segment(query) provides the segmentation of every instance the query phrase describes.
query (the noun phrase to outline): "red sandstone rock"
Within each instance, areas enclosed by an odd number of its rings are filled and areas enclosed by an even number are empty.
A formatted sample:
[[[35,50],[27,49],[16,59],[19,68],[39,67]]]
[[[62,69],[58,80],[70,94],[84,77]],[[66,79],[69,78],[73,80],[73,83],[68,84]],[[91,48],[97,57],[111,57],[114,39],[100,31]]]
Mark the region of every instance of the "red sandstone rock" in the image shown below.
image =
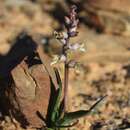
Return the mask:
[[[23,62],[22,60],[21,64],[20,64],[12,70],[12,75],[14,82],[13,91],[14,95],[11,102],[12,102],[14,108],[13,109],[13,113],[15,113],[16,119],[17,119],[25,125],[26,125],[26,123],[32,126],[33,127],[40,127],[43,125],[43,121],[36,115],[37,111],[38,111],[43,114],[44,117],[46,117],[48,105],[50,94],[50,81],[49,76],[44,67],[42,64],[34,65],[29,68],[24,60]],[[17,112],[17,111],[20,113],[19,115]]]

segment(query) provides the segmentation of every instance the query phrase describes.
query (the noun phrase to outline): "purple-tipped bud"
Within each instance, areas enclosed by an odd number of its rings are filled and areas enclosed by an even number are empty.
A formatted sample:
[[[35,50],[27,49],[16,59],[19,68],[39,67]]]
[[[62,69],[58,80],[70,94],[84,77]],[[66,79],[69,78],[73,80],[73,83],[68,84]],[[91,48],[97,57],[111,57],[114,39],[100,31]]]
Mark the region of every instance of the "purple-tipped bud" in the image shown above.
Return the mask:
[[[70,37],[74,37],[78,35],[78,32],[76,31],[70,31],[69,34]]]
[[[75,16],[78,14],[76,13],[77,7],[74,5],[73,5],[70,10],[70,15],[72,19],[76,17]]]
[[[68,17],[66,15],[65,19],[65,23],[68,33],[69,37],[72,37],[77,36],[78,32],[77,31],[77,29],[79,21],[77,18],[77,11],[76,13],[77,7],[74,5],[73,5],[70,10],[70,13]]]

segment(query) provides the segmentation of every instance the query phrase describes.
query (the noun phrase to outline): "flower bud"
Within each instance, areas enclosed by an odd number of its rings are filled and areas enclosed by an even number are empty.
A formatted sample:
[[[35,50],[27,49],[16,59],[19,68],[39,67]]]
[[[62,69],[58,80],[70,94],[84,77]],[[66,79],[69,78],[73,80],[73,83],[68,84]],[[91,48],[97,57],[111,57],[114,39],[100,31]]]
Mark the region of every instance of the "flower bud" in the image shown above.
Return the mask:
[[[74,37],[78,35],[78,32],[76,31],[70,31],[69,34],[70,37]]]

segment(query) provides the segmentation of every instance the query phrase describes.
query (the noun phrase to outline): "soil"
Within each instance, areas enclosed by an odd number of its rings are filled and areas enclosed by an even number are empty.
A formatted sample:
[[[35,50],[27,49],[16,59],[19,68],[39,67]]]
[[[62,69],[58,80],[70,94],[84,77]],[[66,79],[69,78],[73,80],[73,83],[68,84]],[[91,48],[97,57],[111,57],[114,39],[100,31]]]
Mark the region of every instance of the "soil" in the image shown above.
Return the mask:
[[[68,107],[69,111],[73,111],[81,109],[88,109],[101,97],[107,95],[103,103],[98,107],[94,115],[89,115],[79,120],[79,124],[69,129],[74,130],[130,130],[130,36],[116,35],[109,33],[98,33],[95,29],[90,27],[83,23],[81,18],[81,23],[79,27],[79,33],[78,37],[72,40],[72,42],[80,42],[85,44],[86,49],[86,53],[77,53],[71,56],[81,63],[80,67],[76,69],[70,71],[69,94],[69,98]],[[19,33],[25,30],[42,43],[49,42],[49,48],[50,46],[49,54],[52,55],[58,52],[57,41],[53,38],[52,34],[55,29],[59,30],[63,29],[63,18],[67,11],[66,8],[66,4],[60,6],[64,10],[63,15],[59,17],[55,17],[56,9],[57,5],[55,1],[48,4],[50,0],[43,2],[41,0],[33,1],[25,0],[21,1],[15,0],[0,0],[0,33],[0,56],[6,56],[11,47],[13,46],[14,40]],[[37,130],[33,128],[29,128],[25,129],[20,126],[20,123],[13,118],[6,116],[0,115],[0,130]],[[61,70],[62,75],[62,65],[57,65]],[[41,3],[46,5],[43,6],[42,7]]]

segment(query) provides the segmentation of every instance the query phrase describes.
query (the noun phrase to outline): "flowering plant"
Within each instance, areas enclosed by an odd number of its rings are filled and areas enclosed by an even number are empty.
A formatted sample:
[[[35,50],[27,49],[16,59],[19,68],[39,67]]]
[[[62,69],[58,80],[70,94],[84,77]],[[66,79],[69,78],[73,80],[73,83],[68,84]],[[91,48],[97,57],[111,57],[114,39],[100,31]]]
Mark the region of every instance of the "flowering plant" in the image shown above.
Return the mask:
[[[60,61],[62,61],[64,64],[64,85],[63,87],[62,83],[58,70],[55,68],[54,67],[55,74],[57,81],[58,85],[58,89],[56,90],[54,90],[54,87],[55,89],[53,82],[51,88],[54,92],[55,96],[55,98],[53,94],[52,96],[54,97],[50,99],[48,111],[47,118],[45,122],[46,124],[47,130],[61,130],[62,128],[66,128],[74,126],[78,121],[78,119],[87,115],[93,113],[97,106],[99,106],[99,104],[105,97],[105,96],[100,98],[96,103],[91,106],[89,110],[81,110],[72,112],[68,112],[67,108],[68,98],[68,88],[69,74],[69,70],[70,68],[74,68],[77,64],[78,63],[74,60],[68,58],[68,51],[76,51],[78,50],[84,52],[85,50],[84,45],[82,44],[77,43],[73,44],[70,43],[70,38],[75,37],[78,35],[77,26],[78,28],[79,19],[77,18],[77,14],[76,9],[78,8],[74,5],[73,5],[70,10],[69,16],[65,16],[65,25],[66,31],[61,33],[55,31],[54,34],[57,40],[58,39],[62,45],[62,51],[60,55],[54,58],[53,62],[50,64],[52,65]],[[64,94],[62,97],[62,90],[64,87]]]

